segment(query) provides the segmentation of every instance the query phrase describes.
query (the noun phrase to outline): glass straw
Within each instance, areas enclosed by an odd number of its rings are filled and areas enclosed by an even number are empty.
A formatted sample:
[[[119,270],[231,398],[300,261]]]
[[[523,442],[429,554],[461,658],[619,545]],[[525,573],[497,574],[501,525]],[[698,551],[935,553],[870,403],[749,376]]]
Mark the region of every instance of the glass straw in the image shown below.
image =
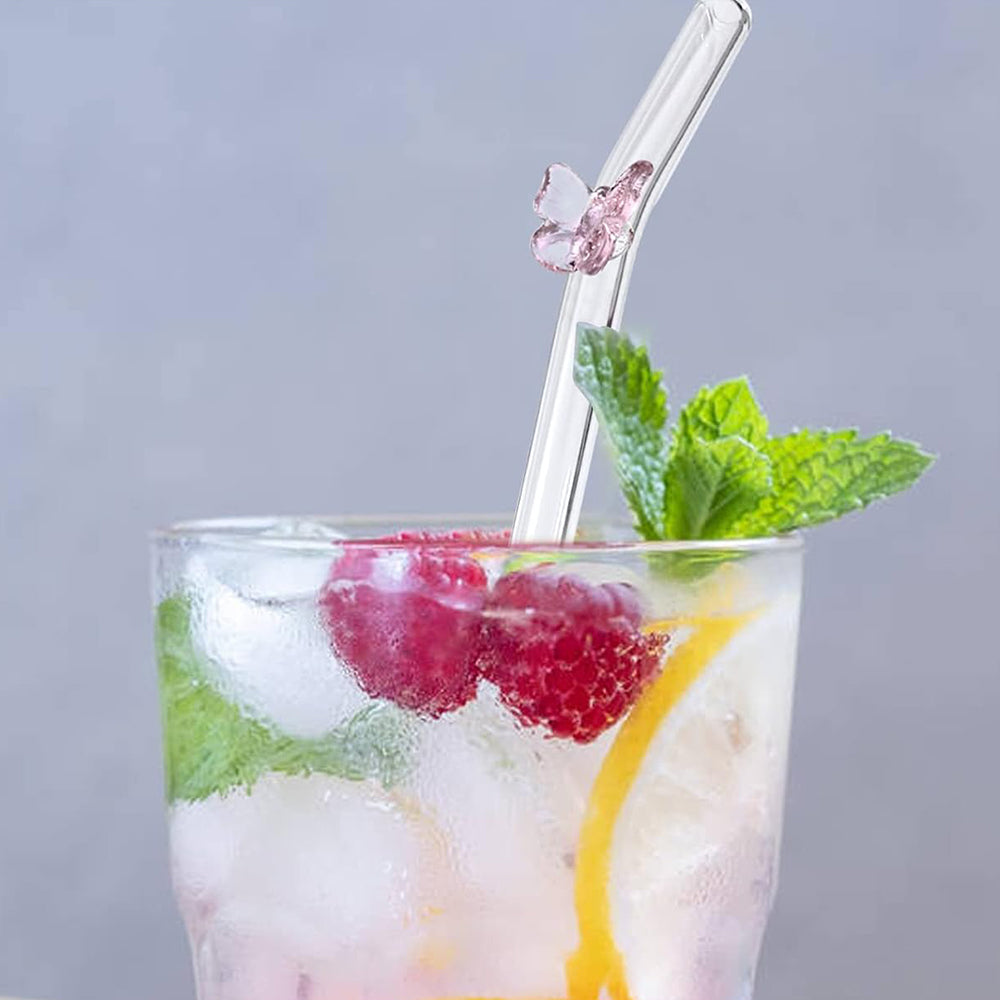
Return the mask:
[[[655,168],[632,219],[635,236],[627,251],[596,275],[570,274],[566,283],[535,428],[512,531],[513,542],[562,542],[574,539],[598,426],[590,405],[574,384],[573,373],[577,324],[581,322],[616,327],[620,324],[635,256],[649,212],[662,193],[750,30],[750,7],[742,0],[698,0],[604,165],[595,186],[610,185],[635,160],[649,160]]]

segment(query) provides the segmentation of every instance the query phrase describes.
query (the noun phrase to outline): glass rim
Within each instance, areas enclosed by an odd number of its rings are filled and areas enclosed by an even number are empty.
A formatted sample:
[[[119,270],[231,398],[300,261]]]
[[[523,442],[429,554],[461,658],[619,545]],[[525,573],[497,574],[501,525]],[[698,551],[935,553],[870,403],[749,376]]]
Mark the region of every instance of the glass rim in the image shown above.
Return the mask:
[[[427,546],[431,542],[422,538],[402,539],[357,536],[343,537],[317,535],[308,531],[263,534],[279,525],[291,526],[298,522],[324,525],[335,531],[339,528],[374,531],[396,525],[405,525],[405,531],[435,530],[450,531],[461,525],[492,531],[506,530],[512,521],[511,515],[386,515],[261,516],[237,516],[185,520],[151,530],[148,535],[153,543],[197,541],[227,547],[302,552],[328,552],[331,548],[352,547],[399,549]],[[537,551],[671,553],[686,552],[737,552],[742,553],[802,549],[803,543],[801,532],[748,538],[648,541],[636,538],[610,539],[584,539],[568,543],[546,542],[528,542],[513,544],[487,538],[473,541],[476,550]],[[584,530],[590,525],[613,526],[626,531],[633,530],[627,519],[607,517],[585,520],[581,526]],[[469,548],[469,540],[459,538],[432,539],[435,548]]]

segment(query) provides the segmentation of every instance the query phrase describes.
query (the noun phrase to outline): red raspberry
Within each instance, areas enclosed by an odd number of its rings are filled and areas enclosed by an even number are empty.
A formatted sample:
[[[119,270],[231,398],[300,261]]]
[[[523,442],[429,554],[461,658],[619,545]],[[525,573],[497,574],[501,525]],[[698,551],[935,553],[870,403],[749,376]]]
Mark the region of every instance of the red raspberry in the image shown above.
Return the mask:
[[[487,593],[487,575],[468,550],[468,543],[504,544],[503,537],[481,533],[440,535],[405,533],[377,541],[400,545],[348,545],[333,567],[319,597],[320,609],[334,652],[350,667],[361,687],[373,697],[388,699],[405,708],[435,717],[462,706],[474,696],[478,681],[476,639],[480,625],[480,615]]]
[[[487,603],[480,662],[484,677],[498,686],[503,701],[525,724],[545,726],[554,735],[587,744],[622,718],[657,671],[667,639],[661,635],[644,635],[640,629],[642,611],[635,589],[624,583],[589,584],[578,577],[536,570],[511,573],[499,579]]]

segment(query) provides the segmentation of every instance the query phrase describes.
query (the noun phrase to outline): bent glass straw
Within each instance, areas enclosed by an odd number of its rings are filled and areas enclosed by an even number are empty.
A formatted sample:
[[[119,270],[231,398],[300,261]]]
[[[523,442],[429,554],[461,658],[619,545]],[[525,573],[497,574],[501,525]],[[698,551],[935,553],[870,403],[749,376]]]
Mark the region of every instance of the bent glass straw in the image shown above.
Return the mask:
[[[574,384],[573,369],[577,323],[617,327],[620,323],[636,251],[651,209],[659,199],[750,30],[751,12],[744,0],[698,0],[603,167],[595,186],[612,184],[636,160],[649,160],[655,168],[632,219],[635,236],[625,253],[596,275],[571,274],[567,279],[533,437],[512,531],[512,542],[565,542],[574,539],[597,431],[596,421],[589,403]]]

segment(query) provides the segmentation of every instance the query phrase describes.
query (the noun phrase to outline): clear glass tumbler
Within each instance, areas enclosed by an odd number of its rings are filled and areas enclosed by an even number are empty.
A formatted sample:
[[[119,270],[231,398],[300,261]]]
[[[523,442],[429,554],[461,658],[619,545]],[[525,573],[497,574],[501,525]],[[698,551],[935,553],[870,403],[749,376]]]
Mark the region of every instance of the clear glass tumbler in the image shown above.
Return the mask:
[[[161,691],[173,882],[191,942],[199,1000],[529,1000],[747,1000],[776,881],[801,585],[801,546],[797,537],[717,543],[637,543],[601,525],[575,546],[509,547],[500,532],[465,532],[457,521],[400,524],[348,519],[306,522],[276,519],[198,522],[154,535],[156,647]]]

